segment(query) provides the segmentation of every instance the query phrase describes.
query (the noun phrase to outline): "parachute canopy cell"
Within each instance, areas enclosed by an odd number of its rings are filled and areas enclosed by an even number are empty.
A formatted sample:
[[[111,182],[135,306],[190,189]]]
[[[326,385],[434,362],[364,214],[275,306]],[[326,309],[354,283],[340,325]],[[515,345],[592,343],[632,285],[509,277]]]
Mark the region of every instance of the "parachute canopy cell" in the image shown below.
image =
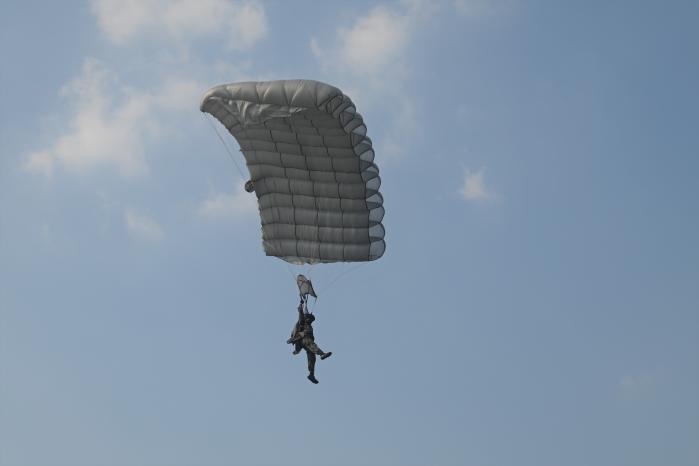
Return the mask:
[[[263,246],[266,254],[294,263],[373,261],[381,257],[385,250],[385,232],[382,221],[384,215],[383,198],[379,191],[381,181],[366,126],[351,100],[336,87],[313,80],[283,80],[264,82],[246,82],[218,85],[204,95],[200,109],[217,119],[237,141],[246,160],[253,188],[257,196],[262,226]]]

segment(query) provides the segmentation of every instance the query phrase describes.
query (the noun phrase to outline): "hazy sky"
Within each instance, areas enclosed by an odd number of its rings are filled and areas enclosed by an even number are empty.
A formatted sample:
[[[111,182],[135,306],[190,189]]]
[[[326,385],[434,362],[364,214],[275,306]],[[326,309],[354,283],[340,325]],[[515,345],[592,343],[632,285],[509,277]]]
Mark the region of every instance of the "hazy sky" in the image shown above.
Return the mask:
[[[698,2],[492,0],[367,2],[176,0],[6,1],[0,8],[0,466],[48,466],[401,465],[412,466],[694,466],[699,464],[699,93]],[[355,101],[375,145],[386,209],[387,252],[381,260],[360,267],[330,266],[299,269],[263,255],[255,197],[244,192],[240,175],[198,108],[203,92],[226,81],[311,78],[338,86]],[[334,357],[318,363],[316,387],[306,380],[305,356],[293,356],[285,342],[296,316],[297,293],[291,274],[308,271],[318,290],[316,342]],[[232,137],[228,140],[240,165],[244,162]]]

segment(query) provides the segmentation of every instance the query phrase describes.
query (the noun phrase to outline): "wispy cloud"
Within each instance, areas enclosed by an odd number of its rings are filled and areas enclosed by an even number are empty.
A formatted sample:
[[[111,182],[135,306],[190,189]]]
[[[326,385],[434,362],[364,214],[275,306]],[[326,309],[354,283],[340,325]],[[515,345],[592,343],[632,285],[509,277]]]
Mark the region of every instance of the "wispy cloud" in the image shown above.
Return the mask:
[[[122,44],[147,36],[183,43],[194,39],[222,35],[230,48],[237,49],[249,48],[267,35],[268,27],[264,7],[258,1],[196,0],[92,0],[92,10],[98,20],[100,28],[113,43]]]
[[[383,88],[394,88],[397,83],[390,80],[405,74],[407,67],[407,51],[419,27],[430,15],[429,3],[423,1],[403,2],[396,6],[378,5],[365,15],[358,18],[349,27],[341,26],[336,30],[335,38],[330,40],[321,40],[316,37],[311,37],[310,44],[311,51],[319,61],[323,69],[332,74],[348,75],[351,81],[361,80],[363,85],[368,83]]]
[[[492,197],[491,193],[486,189],[485,180],[485,174],[486,168],[484,167],[475,172],[471,172],[469,169],[465,169],[463,186],[460,190],[461,194],[466,201],[482,201]]]
[[[29,154],[25,161],[24,168],[50,176],[57,165],[80,174],[99,167],[116,168],[118,172],[125,176],[141,175],[147,173],[146,144],[160,133],[161,126],[158,116],[158,110],[183,110],[191,107],[197,102],[201,87],[194,81],[186,80],[165,82],[156,92],[137,92],[119,84],[117,76],[109,71],[102,63],[94,59],[86,59],[80,76],[62,89],[61,94],[74,103],[71,114],[68,118],[68,128],[47,147]]]
[[[398,159],[410,152],[421,117],[419,103],[409,85],[417,65],[411,52],[419,45],[420,33],[430,27],[433,18],[440,14],[455,14],[473,19],[487,16],[507,9],[514,0],[454,0],[448,3],[434,2],[427,0],[403,0],[396,2],[380,3],[365,14],[337,28],[334,37],[326,38],[311,37],[309,45],[312,53],[317,59],[324,74],[349,95],[358,106],[360,112],[378,115],[385,123],[385,127],[379,137],[374,136],[377,152],[383,160]]]
[[[161,226],[153,219],[146,215],[137,212],[131,209],[127,209],[125,213],[125,223],[127,232],[132,238],[152,242],[159,242],[165,234]]]
[[[359,18],[351,28],[338,30],[338,35],[341,39],[339,46],[340,53],[338,57],[341,64],[360,74],[378,75],[388,67],[394,66],[401,60],[403,53],[410,37],[410,28],[411,18],[408,13],[401,13],[384,6],[377,6],[366,16]]]
[[[358,104],[360,111],[365,112],[376,102],[383,102],[390,109],[386,131],[377,141],[379,150],[384,157],[399,158],[410,143],[409,133],[417,124],[416,119],[415,102],[403,83],[410,73],[409,56],[410,46],[421,24],[431,16],[430,2],[420,1],[404,1],[395,6],[379,5],[357,19],[348,27],[339,27],[334,38],[330,40],[321,40],[313,36],[310,41],[311,51],[318,60],[322,70]]]
[[[216,193],[204,200],[197,206],[196,211],[197,215],[205,219],[219,221],[231,221],[254,218],[257,214],[258,209],[255,195],[245,192],[241,186],[239,191],[231,193]]]

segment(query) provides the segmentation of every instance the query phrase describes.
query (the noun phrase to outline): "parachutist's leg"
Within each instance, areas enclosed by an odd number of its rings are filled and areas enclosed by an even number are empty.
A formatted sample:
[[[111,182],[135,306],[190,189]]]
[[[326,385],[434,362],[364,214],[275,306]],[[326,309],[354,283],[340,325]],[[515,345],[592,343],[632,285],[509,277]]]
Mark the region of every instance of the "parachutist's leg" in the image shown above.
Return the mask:
[[[294,347],[293,353],[294,355],[299,354],[303,347],[300,341],[295,343],[295,349]]]
[[[310,374],[314,374],[316,359],[316,355],[312,352],[307,349],[306,351],[308,363],[308,370]]]
[[[306,352],[308,361],[308,368],[309,374],[307,378],[313,383],[316,384],[318,383],[318,380],[316,379],[314,374],[316,358],[316,354],[306,348]]]
[[[304,345],[307,351],[311,352],[318,355],[323,355],[324,353],[317,345],[314,341],[308,341],[308,340],[304,342]]]
[[[318,355],[321,356],[321,360],[323,360],[332,355],[332,352],[323,352],[317,345],[314,341],[313,341],[306,343],[307,352],[309,350]]]

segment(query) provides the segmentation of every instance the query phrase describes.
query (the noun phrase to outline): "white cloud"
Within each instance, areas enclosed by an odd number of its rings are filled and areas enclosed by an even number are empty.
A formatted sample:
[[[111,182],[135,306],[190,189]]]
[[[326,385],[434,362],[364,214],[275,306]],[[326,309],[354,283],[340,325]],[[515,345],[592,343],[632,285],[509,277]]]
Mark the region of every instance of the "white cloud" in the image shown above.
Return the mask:
[[[54,156],[51,151],[42,150],[30,154],[27,158],[24,164],[24,168],[30,171],[42,174],[47,178],[51,178],[54,170]]]
[[[96,0],[92,2],[92,11],[97,15],[100,26],[103,30],[110,38],[113,42],[123,42],[142,28],[147,27],[149,23],[149,19],[153,14],[154,2],[150,1],[136,0]]]
[[[233,17],[233,22],[231,30],[231,47],[240,49],[250,47],[263,38],[267,32],[267,24],[264,10],[261,5],[253,3],[244,3]]]
[[[86,59],[81,76],[63,88],[60,93],[75,103],[72,115],[67,118],[69,122],[67,130],[53,141],[48,147],[29,154],[23,166],[28,170],[51,176],[57,165],[80,174],[99,167],[114,168],[125,177],[147,173],[146,152],[147,143],[158,135],[161,129],[158,110],[181,110],[191,108],[198,101],[201,85],[187,80],[166,82],[154,93],[136,92],[120,85],[115,75],[111,73],[98,60]],[[121,100],[115,103],[113,96],[123,96]]]
[[[410,74],[409,55],[410,46],[420,28],[431,15],[432,9],[430,2],[413,0],[401,2],[395,6],[380,5],[370,10],[368,14],[358,18],[348,27],[338,27],[334,40],[324,41],[312,36],[309,47],[323,70],[358,106],[360,112],[366,114],[374,111],[387,113],[383,119],[387,124],[386,132],[375,139],[382,158],[400,158],[407,150],[411,142],[411,130],[417,126],[417,114],[415,102],[403,83]],[[380,108],[376,102],[381,102]]]
[[[475,172],[465,169],[464,179],[464,183],[460,192],[466,201],[478,201],[485,200],[491,197],[491,194],[486,190],[484,178],[485,170],[485,166],[479,170]]]
[[[92,9],[102,30],[111,41],[117,44],[124,44],[147,35],[182,43],[199,38],[222,35],[230,48],[237,49],[249,48],[264,37],[268,29],[264,7],[256,1],[198,0],[92,0]]]
[[[374,8],[365,16],[359,17],[351,27],[338,27],[334,42],[330,41],[328,46],[321,46],[318,38],[312,37],[310,43],[311,51],[321,63],[324,69],[330,72],[347,73],[352,75],[352,80],[363,79],[371,81],[376,85],[388,78],[403,74],[405,67],[407,49],[418,27],[431,14],[427,2],[414,1],[412,2],[403,2],[396,8],[380,5]],[[396,83],[390,83],[391,88]]]
[[[125,221],[127,232],[132,238],[154,242],[157,242],[161,240],[164,234],[162,227],[153,219],[143,214],[133,211],[135,210],[127,209],[125,213]]]
[[[258,209],[256,195],[245,192],[241,186],[240,190],[233,193],[217,193],[211,196],[200,203],[196,210],[197,214],[204,218],[212,220],[237,220],[253,218],[256,216]]]
[[[371,11],[369,15],[359,19],[350,30],[340,30],[338,34],[342,37],[340,48],[340,59],[349,67],[359,73],[371,73],[391,65],[400,58],[409,38],[409,28],[410,16],[402,15],[393,10],[383,6],[378,6]]]

